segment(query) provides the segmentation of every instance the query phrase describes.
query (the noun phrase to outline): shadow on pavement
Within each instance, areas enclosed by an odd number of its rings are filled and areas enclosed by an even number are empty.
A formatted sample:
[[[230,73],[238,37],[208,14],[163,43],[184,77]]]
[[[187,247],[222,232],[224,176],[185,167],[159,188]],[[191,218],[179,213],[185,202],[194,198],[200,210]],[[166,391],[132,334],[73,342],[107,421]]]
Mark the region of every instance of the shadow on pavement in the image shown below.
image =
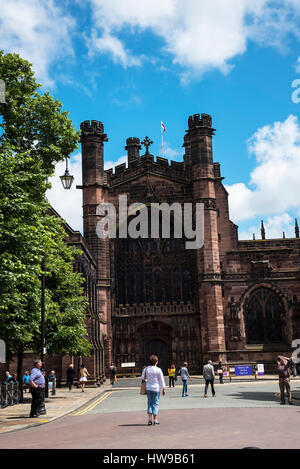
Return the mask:
[[[28,414],[24,415],[15,416],[7,417],[7,420],[18,420],[26,418],[30,419],[28,418],[30,418]]]
[[[259,401],[266,402],[268,401],[273,403],[280,403],[280,401],[279,397],[274,394],[274,392],[241,392],[243,391],[233,394],[228,394],[228,397],[245,400]],[[300,402],[294,403],[295,406],[300,406]]]
[[[136,427],[140,426],[144,427],[149,425],[147,424],[124,424],[120,425],[117,426],[121,427]]]

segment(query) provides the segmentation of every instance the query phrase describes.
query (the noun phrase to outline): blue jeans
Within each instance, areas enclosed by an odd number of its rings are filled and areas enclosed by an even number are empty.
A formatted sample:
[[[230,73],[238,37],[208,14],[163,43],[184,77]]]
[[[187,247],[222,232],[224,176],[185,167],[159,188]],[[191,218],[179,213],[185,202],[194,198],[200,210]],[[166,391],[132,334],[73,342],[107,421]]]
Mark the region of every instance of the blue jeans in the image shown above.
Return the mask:
[[[151,391],[147,390],[148,408],[147,410],[148,414],[158,415],[158,407],[160,395],[160,392]]]
[[[187,380],[182,380],[183,385],[182,392],[182,396],[186,395],[187,393]]]

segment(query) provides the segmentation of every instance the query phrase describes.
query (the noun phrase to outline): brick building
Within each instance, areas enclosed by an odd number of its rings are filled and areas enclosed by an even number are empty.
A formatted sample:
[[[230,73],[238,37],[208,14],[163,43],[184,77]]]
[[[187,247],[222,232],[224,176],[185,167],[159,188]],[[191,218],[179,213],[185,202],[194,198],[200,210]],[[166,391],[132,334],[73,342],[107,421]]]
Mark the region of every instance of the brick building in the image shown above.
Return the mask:
[[[149,152],[150,142],[148,138],[144,139],[145,153],[141,154],[142,145],[137,137],[128,138],[125,147],[129,156],[126,164],[104,171],[104,143],[107,139],[102,122],[86,121],[81,124],[82,164],[82,185],[77,187],[82,190],[84,236],[65,224],[68,243],[83,250],[74,267],[85,276],[85,294],[90,298],[87,314],[87,329],[93,348],[91,357],[70,357],[66,355],[46,358],[47,369],[55,368],[59,379],[64,380],[66,366],[73,359],[76,370],[84,360],[94,378],[107,372],[111,361],[115,361],[120,372],[122,363],[135,363],[128,371],[138,373],[147,361],[149,354],[156,353],[159,357],[161,366],[165,372],[170,362],[178,366],[187,360],[191,372],[199,372],[207,359],[232,363],[264,363],[267,371],[274,370],[274,360],[279,353],[290,354],[292,341],[300,337],[300,244],[298,224],[295,220],[295,239],[267,239],[263,224],[261,228],[261,240],[238,240],[238,228],[230,219],[227,190],[223,186],[219,163],[213,161],[212,140],[214,133],[211,116],[196,114],[188,118],[188,128],[183,141],[184,155],[181,163],[154,156]],[[120,231],[126,220],[121,218],[116,238],[100,238],[97,234],[97,226],[102,217],[97,210],[99,204],[112,203],[119,217],[119,198],[122,194],[127,196],[128,204],[137,203],[149,206],[154,203],[204,204],[204,246],[199,249],[185,249],[185,240],[172,236],[166,239],[161,236],[135,239],[119,237]],[[24,370],[32,365],[32,353],[24,360]],[[14,371],[14,362],[9,368]]]
[[[145,138],[145,154],[141,154],[142,145],[138,138],[128,138],[126,144],[128,162],[109,170],[104,171],[104,143],[107,139],[102,122],[86,121],[81,124],[82,164],[82,181],[83,205],[84,239],[93,258],[96,271],[97,304],[106,369],[112,360],[120,367],[122,363],[136,363],[132,371],[140,371],[150,353],[158,353],[163,370],[173,361],[178,367],[183,361],[188,361],[190,370],[196,372],[208,357],[214,361],[265,363],[271,367],[278,352],[290,354],[292,339],[300,337],[300,295],[299,268],[300,250],[299,229],[296,221],[294,239],[266,239],[262,223],[262,240],[238,241],[238,227],[229,219],[228,194],[222,183],[220,164],[213,161],[212,140],[214,133],[211,115],[197,114],[189,117],[188,126],[183,145],[185,152],[181,163],[154,156],[149,152],[150,140]],[[185,250],[184,239],[159,237],[131,239],[118,236],[124,219],[120,221],[116,238],[99,239],[96,230],[101,217],[97,211],[98,204],[113,203],[119,217],[119,195],[126,195],[129,203],[157,204],[168,203],[204,203],[204,247],[196,250]]]

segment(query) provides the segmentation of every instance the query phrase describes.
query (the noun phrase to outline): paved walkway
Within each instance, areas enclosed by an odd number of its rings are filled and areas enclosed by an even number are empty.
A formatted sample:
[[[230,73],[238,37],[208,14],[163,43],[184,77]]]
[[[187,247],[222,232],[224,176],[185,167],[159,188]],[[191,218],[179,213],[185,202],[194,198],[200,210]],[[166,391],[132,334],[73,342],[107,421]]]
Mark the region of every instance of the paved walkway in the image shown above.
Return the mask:
[[[71,392],[66,388],[57,388],[55,396],[51,396],[45,399],[45,402],[47,414],[35,419],[29,418],[31,403],[31,393],[24,393],[24,403],[19,404],[0,409],[0,434],[26,428],[31,426],[35,426],[55,420],[76,410],[85,405],[91,400],[105,392],[106,390],[112,387],[109,385],[104,385],[100,387],[90,387],[86,388],[85,393],[81,392],[81,389],[73,388]]]
[[[71,392],[66,388],[58,388],[56,392],[56,396],[49,396],[45,401],[47,414],[36,419],[29,418],[31,399],[30,393],[24,394],[24,403],[0,409],[0,434],[39,425],[50,422],[71,413],[84,406],[90,401],[96,398],[108,390],[116,390],[137,389],[140,385],[140,378],[124,378],[118,380],[117,384],[112,388],[108,381],[102,387],[87,387],[83,394],[81,390],[74,387]],[[193,381],[189,386],[197,388],[204,383],[202,376],[193,376]],[[245,378],[233,378],[232,383],[239,383],[254,382],[254,377]],[[277,376],[269,375],[264,377],[260,377],[259,382],[263,381],[267,382],[274,381],[278,381]],[[293,378],[292,381],[299,382],[299,380]],[[225,383],[229,383],[229,379],[225,379]],[[181,384],[180,378],[177,385]],[[298,390],[299,398],[300,400],[300,394]],[[166,378],[167,387],[168,382]]]

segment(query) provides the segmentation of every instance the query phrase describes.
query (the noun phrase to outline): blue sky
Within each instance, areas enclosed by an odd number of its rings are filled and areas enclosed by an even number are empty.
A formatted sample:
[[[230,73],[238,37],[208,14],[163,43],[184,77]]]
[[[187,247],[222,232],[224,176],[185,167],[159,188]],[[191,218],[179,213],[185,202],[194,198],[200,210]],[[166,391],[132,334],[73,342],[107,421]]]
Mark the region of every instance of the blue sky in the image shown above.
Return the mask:
[[[300,216],[299,198],[300,176],[300,130],[298,116],[300,105],[292,101],[293,81],[300,78],[300,1],[294,0],[269,1],[265,0],[212,0],[208,3],[197,0],[151,0],[96,0],[76,1],[0,0],[0,48],[8,52],[17,52],[32,62],[42,87],[63,103],[77,130],[83,120],[94,119],[102,121],[109,140],[105,145],[106,168],[114,163],[124,162],[126,137],[136,136],[142,139],[147,135],[154,141],[152,152],[156,155],[160,154],[160,120],[167,128],[164,136],[166,155],[169,159],[181,160],[183,155],[182,144],[189,114],[207,113],[212,115],[214,126],[217,130],[214,140],[214,160],[220,162],[225,185],[230,195],[231,220],[239,225],[240,239],[251,238],[254,231],[259,238],[260,220],[264,218],[267,237],[294,236],[294,218]],[[74,228],[81,229],[81,192],[75,189],[63,194],[58,177],[63,171],[63,165],[58,165],[49,200]],[[76,183],[80,185],[80,149],[71,157],[71,167],[76,179]]]

